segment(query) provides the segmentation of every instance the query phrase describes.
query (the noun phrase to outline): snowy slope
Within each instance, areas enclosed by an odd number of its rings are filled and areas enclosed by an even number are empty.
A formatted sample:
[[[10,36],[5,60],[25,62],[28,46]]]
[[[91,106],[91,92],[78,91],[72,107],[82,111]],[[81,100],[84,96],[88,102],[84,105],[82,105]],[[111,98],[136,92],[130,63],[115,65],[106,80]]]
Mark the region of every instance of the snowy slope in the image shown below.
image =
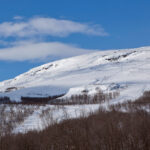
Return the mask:
[[[66,94],[65,97],[73,94],[77,94],[81,93],[85,89],[89,90],[89,94],[93,94],[97,88],[99,88],[106,92],[108,91],[119,90],[120,92],[120,97],[115,102],[125,100],[138,98],[145,90],[150,90],[150,47],[143,47],[141,48],[120,50],[100,51],[92,53],[85,55],[74,57],[53,62],[34,68],[25,73],[18,76],[13,79],[1,82],[0,83],[0,96],[9,96],[12,100],[19,101],[21,96],[31,96],[40,97],[61,94]]]
[[[15,128],[14,127],[13,133],[25,133],[32,130],[42,130],[48,126],[45,125],[49,125],[53,123],[58,123],[64,120],[71,118],[75,118],[88,116],[89,114],[94,112],[99,109],[99,105],[97,104],[93,104],[91,105],[71,105],[59,107],[58,106],[50,105],[41,106],[36,110],[35,110],[33,114],[28,117],[20,124]],[[49,109],[48,114],[49,115],[45,118],[45,117],[40,117],[42,112],[42,111],[46,110]],[[48,124],[45,124],[44,118],[46,119],[48,122]],[[48,120],[49,116],[51,119],[48,121]]]

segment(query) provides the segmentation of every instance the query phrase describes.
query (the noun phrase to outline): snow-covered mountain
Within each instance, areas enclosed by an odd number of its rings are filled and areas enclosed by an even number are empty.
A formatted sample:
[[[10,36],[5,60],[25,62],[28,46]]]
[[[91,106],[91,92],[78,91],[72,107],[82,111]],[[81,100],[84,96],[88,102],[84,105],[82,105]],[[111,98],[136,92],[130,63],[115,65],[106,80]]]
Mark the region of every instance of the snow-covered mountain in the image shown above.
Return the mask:
[[[140,96],[146,90],[150,90],[150,47],[142,47],[141,48],[118,50],[100,51],[88,54],[61,60],[49,63],[32,69],[25,73],[18,76],[13,79],[1,82],[0,83],[0,96],[7,96],[11,98],[11,100],[20,101],[21,96],[42,97],[63,94],[65,94],[65,97],[74,94],[79,94],[86,89],[89,95],[95,93],[98,88],[104,91],[104,92],[118,90],[120,91],[120,96],[117,100],[123,100],[134,99]]]

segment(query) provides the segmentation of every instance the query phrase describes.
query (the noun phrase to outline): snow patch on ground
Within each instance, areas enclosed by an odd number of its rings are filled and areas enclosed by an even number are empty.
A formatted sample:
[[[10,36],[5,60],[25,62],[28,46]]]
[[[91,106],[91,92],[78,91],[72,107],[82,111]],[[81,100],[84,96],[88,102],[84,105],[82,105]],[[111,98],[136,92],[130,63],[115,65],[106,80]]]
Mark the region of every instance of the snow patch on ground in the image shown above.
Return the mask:
[[[13,133],[25,133],[32,130],[41,130],[45,128],[47,126],[45,125],[50,125],[50,124],[62,121],[66,119],[72,118],[76,118],[82,116],[86,116],[90,113],[95,112],[97,109],[98,111],[99,106],[98,104],[94,104],[92,105],[79,105],[61,106],[48,105],[46,106],[39,106],[41,107],[37,110],[35,110],[33,114],[25,119],[24,122],[17,126],[13,131]],[[45,120],[44,119],[44,118],[40,117],[43,110],[47,110],[45,109],[49,109],[50,116],[52,117],[51,120]],[[45,118],[46,119],[49,119],[49,115],[48,118],[45,117]]]

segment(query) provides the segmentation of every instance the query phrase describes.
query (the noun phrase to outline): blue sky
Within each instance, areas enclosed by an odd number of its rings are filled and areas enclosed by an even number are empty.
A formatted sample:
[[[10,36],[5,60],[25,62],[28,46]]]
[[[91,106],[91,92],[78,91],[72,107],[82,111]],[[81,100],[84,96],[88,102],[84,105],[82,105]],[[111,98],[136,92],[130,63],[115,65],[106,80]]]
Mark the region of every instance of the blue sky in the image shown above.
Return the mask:
[[[150,1],[146,0],[80,0],[10,0],[0,0],[0,81],[14,77],[19,74],[24,72],[31,68],[42,64],[48,62],[62,58],[88,53],[94,50],[121,49],[122,48],[132,48],[144,46],[150,46]]]

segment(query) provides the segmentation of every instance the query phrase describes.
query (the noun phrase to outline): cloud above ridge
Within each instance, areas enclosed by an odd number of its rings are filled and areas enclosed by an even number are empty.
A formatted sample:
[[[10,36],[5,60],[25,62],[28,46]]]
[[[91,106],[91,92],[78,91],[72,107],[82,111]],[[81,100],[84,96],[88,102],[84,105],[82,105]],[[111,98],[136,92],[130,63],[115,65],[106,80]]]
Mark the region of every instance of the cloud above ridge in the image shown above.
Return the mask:
[[[65,37],[71,34],[75,33],[79,33],[89,35],[102,36],[106,36],[109,34],[99,25],[92,25],[84,23],[76,22],[68,20],[57,19],[45,17],[34,17],[30,19],[26,20],[22,20],[20,16],[18,17],[17,15],[16,20],[15,20],[8,22],[4,22],[0,23],[0,36],[1,38],[14,37],[18,37],[22,38],[24,37],[43,36],[50,36],[61,37]]]
[[[58,42],[41,42],[25,41],[27,42],[21,41],[23,42],[17,42],[12,44],[12,47],[6,48],[1,48],[0,51],[0,60],[3,61],[29,61],[34,60],[43,61],[47,59],[51,60],[51,58],[60,58],[58,59],[65,58],[80,55],[90,53],[94,51],[90,50],[89,50],[76,47],[72,45],[62,43]]]

